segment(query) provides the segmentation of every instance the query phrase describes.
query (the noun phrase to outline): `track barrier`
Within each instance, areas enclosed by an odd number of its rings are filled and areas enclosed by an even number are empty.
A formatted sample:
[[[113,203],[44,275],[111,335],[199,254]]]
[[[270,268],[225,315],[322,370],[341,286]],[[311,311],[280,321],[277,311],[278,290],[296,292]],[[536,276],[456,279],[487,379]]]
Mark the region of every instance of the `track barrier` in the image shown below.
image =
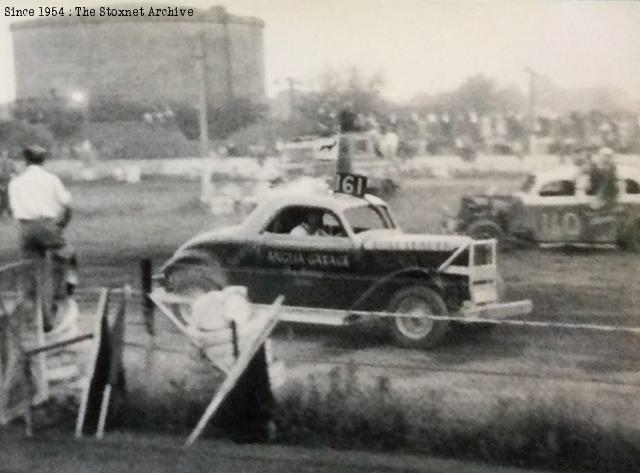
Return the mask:
[[[267,406],[272,398],[268,372],[268,362],[265,351],[265,343],[278,322],[279,313],[283,300],[281,295],[263,312],[257,312],[247,301],[245,288],[232,286],[220,291],[213,291],[197,299],[172,295],[160,290],[148,295],[158,308],[171,322],[216,368],[225,373],[224,381],[214,390],[212,398],[186,442],[187,448],[198,439],[217,410],[224,410],[221,423],[233,428],[233,435],[256,435],[250,431],[257,429],[265,436],[268,422]]]
[[[51,314],[54,324],[48,331],[44,330],[43,292],[45,287],[41,282],[37,286],[35,295],[28,296],[23,289],[26,278],[25,273],[33,268],[31,262],[25,261],[6,265],[0,268],[0,426],[19,418],[23,419],[27,436],[34,435],[34,408],[43,405],[54,397],[68,402],[70,398],[80,402],[80,412],[77,420],[76,435],[93,430],[96,435],[101,436],[106,423],[110,391],[121,386],[115,381],[122,379],[122,354],[124,343],[124,319],[129,291],[127,287],[113,293],[123,294],[114,321],[111,325],[107,322],[109,301],[113,294],[108,290],[103,288],[96,315],[96,323],[92,332],[80,333],[78,305],[70,298],[59,302],[56,314]],[[87,373],[83,373],[82,353],[86,348],[86,341],[92,344],[92,359]]]

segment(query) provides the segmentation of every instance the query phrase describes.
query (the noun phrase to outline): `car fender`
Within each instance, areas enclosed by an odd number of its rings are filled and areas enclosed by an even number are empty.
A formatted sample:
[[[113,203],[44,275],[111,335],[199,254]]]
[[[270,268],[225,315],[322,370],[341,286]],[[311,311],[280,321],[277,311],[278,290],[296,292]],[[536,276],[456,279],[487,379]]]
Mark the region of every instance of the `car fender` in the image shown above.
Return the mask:
[[[192,248],[185,248],[177,251],[161,268],[160,273],[166,276],[174,268],[179,265],[200,265],[210,267],[220,266],[216,258],[207,251],[202,249]]]
[[[444,282],[438,272],[420,267],[411,267],[392,272],[372,284],[358,299],[350,308],[352,310],[364,310],[380,304],[376,304],[376,299],[381,297],[386,298],[392,290],[393,286],[400,285],[413,279],[418,283],[422,283],[435,290],[442,295],[444,294]]]

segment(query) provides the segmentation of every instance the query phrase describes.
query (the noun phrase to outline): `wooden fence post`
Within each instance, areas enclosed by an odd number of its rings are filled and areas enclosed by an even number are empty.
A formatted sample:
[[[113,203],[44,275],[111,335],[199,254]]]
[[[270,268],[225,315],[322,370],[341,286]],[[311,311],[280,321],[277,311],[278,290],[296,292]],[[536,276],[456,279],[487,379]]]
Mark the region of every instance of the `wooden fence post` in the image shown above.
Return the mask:
[[[140,260],[142,294],[143,312],[146,330],[149,335],[154,335],[155,331],[154,322],[154,304],[149,295],[152,291],[152,261],[148,258]]]

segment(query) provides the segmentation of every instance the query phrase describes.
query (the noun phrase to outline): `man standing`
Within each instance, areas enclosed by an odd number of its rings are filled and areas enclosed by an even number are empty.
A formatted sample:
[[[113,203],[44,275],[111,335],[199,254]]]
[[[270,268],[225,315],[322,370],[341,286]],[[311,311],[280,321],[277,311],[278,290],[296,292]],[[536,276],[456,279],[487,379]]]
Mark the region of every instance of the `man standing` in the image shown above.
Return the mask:
[[[393,130],[388,128],[387,126],[383,125],[381,128],[379,146],[382,156],[386,158],[390,161],[395,163],[396,162],[398,146],[399,146],[399,138],[397,134]]]
[[[48,250],[54,250],[59,253],[65,245],[63,231],[71,218],[72,211],[70,206],[71,196],[58,177],[45,170],[42,166],[47,153],[45,149],[37,146],[24,148],[23,153],[27,169],[9,183],[9,201],[13,216],[20,224],[20,247],[24,257],[31,260],[42,262]],[[54,287],[58,288],[62,285],[63,269],[60,258],[54,257]],[[45,318],[52,316],[45,313]],[[44,320],[46,325],[51,320]],[[59,295],[58,290],[53,293]]]
[[[381,128],[380,137],[377,144],[381,155],[387,162],[385,166],[386,171],[387,182],[393,182],[391,190],[401,183],[402,166],[397,154],[399,145],[399,138],[395,130],[396,126],[394,124],[391,128],[384,125]]]
[[[357,115],[353,110],[353,106],[352,102],[348,101],[340,112],[338,117],[339,123],[339,140],[338,155],[336,171],[338,173],[353,173],[352,156],[352,145],[349,139],[348,135],[355,132],[359,131],[357,124]]]

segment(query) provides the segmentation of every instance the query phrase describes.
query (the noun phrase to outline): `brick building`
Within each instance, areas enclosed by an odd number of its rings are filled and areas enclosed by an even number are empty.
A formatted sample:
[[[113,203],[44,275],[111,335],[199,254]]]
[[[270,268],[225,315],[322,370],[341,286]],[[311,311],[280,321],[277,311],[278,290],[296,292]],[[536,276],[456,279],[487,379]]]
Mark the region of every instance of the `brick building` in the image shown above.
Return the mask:
[[[15,66],[16,97],[18,101],[57,97],[90,97],[90,100],[111,98],[129,102],[148,104],[178,103],[197,104],[199,89],[196,71],[196,56],[199,46],[205,51],[208,96],[211,103],[219,105],[230,99],[247,99],[255,103],[261,103],[265,100],[264,55],[263,35],[264,23],[261,19],[231,15],[222,7],[213,7],[207,10],[195,9],[193,17],[112,17],[106,16],[84,17],[68,16],[18,22],[11,25]],[[131,8],[141,8],[137,4]]]

